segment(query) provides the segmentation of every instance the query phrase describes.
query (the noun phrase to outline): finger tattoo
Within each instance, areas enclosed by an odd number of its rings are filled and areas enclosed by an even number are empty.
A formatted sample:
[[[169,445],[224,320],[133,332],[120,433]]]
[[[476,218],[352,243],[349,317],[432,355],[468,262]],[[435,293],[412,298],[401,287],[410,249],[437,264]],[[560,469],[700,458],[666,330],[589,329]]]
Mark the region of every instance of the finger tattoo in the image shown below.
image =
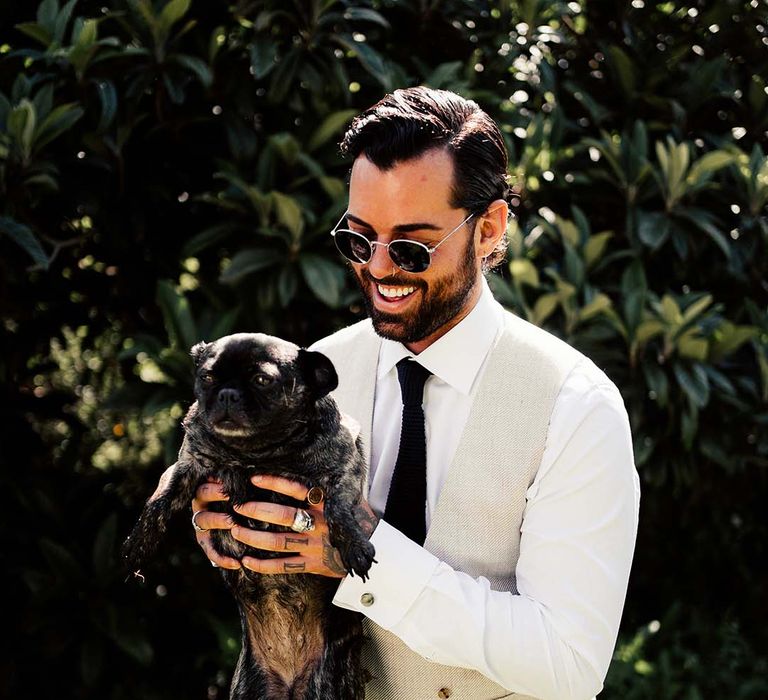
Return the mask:
[[[291,544],[305,547],[308,546],[309,539],[308,537],[304,538],[288,536],[286,536],[284,543],[284,549],[292,551],[290,546]]]
[[[297,563],[293,563],[288,562],[284,563],[284,573],[291,573],[304,572],[306,568],[306,564],[303,562]]]

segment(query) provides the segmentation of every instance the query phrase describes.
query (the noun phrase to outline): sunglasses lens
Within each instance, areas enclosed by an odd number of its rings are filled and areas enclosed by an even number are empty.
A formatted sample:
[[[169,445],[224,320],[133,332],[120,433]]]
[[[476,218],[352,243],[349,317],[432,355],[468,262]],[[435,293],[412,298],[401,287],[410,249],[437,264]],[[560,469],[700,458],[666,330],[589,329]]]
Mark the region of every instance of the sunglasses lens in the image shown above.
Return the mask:
[[[389,247],[389,253],[392,260],[396,265],[406,272],[413,273],[418,273],[423,272],[428,268],[430,261],[430,255],[428,250],[424,247],[416,242],[404,240],[394,240]]]
[[[338,250],[348,259],[352,262],[361,263],[365,263],[369,261],[372,255],[370,242],[362,235],[352,231],[344,229],[340,229],[336,231],[334,238]]]

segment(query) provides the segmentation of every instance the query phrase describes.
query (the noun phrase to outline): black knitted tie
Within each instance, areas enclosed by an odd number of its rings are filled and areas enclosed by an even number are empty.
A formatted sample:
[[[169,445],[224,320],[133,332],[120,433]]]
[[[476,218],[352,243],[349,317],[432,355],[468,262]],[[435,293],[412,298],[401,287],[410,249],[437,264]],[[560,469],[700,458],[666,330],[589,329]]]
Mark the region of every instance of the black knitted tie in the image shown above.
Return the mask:
[[[401,432],[399,450],[390,487],[384,516],[385,520],[418,544],[423,544],[426,536],[425,512],[426,502],[426,443],[424,417],[422,406],[424,384],[431,373],[417,362],[405,358],[397,364],[398,378],[400,383],[403,404]]]

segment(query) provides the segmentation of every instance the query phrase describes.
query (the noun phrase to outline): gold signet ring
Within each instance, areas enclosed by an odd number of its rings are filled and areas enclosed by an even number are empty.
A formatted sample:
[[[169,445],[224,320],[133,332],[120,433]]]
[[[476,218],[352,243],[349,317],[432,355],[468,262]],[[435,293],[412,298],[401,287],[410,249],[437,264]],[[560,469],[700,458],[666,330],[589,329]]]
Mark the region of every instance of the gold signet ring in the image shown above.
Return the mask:
[[[318,486],[313,486],[315,487],[310,488],[308,492],[306,497],[306,501],[311,505],[317,505],[321,503],[324,499],[324,493],[322,488]]]

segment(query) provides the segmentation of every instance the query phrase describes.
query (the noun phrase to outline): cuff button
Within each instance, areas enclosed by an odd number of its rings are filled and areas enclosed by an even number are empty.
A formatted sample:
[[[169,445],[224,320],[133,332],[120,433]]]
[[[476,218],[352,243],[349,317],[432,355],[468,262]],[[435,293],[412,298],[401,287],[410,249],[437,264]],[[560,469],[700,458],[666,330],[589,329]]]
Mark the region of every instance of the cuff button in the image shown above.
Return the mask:
[[[362,605],[368,607],[372,606],[374,602],[374,598],[373,594],[366,592],[361,595],[360,601]]]
[[[451,692],[449,688],[444,687],[439,690],[437,694],[438,698],[442,699],[440,700],[444,700],[451,697]]]

